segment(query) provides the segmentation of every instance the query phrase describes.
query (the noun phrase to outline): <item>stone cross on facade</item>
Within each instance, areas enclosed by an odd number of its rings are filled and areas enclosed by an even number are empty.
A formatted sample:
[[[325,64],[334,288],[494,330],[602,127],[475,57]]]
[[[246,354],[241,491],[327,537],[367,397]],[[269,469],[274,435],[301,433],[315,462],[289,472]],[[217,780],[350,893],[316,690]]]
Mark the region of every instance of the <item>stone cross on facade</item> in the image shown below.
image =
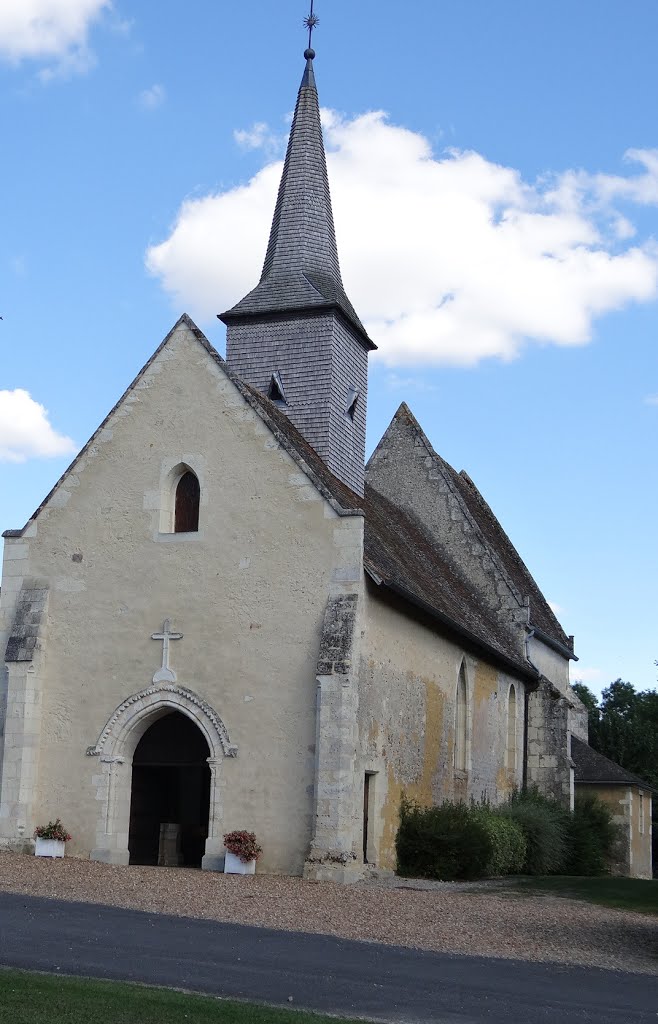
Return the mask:
[[[182,638],[184,634],[172,632],[170,620],[166,619],[163,626],[162,632],[153,634],[151,639],[163,641],[162,664],[161,668],[157,670],[153,677],[153,683],[172,682],[176,682],[177,678],[175,673],[169,666],[169,642],[172,640],[177,640]]]

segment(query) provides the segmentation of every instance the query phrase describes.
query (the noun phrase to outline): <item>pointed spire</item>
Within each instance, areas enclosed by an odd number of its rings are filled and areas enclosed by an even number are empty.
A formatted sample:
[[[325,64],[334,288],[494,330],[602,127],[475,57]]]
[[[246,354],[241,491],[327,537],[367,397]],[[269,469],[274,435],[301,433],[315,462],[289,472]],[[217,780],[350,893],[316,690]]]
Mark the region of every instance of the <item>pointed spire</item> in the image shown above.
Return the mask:
[[[235,322],[238,318],[326,308],[338,309],[357,332],[362,344],[370,350],[376,347],[369,338],[344,290],[338,256],[314,68],[315,51],[310,47],[305,51],[306,64],[299,92],[265,260],[260,281],[256,288],[230,310],[219,316],[226,323]]]

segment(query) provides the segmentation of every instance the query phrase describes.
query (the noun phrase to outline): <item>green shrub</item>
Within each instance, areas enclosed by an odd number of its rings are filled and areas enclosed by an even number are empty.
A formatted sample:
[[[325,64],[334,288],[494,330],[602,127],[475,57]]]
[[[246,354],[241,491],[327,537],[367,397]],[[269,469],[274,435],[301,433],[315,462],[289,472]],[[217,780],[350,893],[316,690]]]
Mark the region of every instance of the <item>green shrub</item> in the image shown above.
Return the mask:
[[[515,793],[506,804],[499,809],[499,813],[517,823],[523,831],[526,839],[526,855],[523,873],[537,875],[563,873],[568,855],[568,841],[570,830],[570,813],[557,801],[541,796],[535,788],[521,793]]]
[[[462,803],[454,804],[446,801],[439,806],[424,808],[403,798],[400,811],[400,823],[396,837],[397,873],[409,877],[419,877],[446,880],[484,877],[492,858],[493,846],[489,833],[476,811]]]
[[[510,817],[499,813],[486,807],[476,809],[492,843],[492,855],[487,868],[487,876],[498,876],[522,873],[525,867],[527,851],[527,843],[524,831],[520,824]]]
[[[612,811],[601,799],[593,795],[578,795],[575,800],[574,812],[571,817],[568,841],[568,854],[564,871],[570,875],[600,875],[608,873],[619,836],[619,830],[612,820]]]
[[[414,877],[441,879],[465,879],[512,874],[546,875],[550,874],[593,875],[605,873],[613,856],[618,834],[610,809],[596,796],[577,797],[573,815],[558,801],[543,796],[535,788],[513,795],[507,803],[495,809],[485,804],[444,803],[440,806],[424,808],[404,799],[401,806],[400,824],[396,838],[398,874]]]

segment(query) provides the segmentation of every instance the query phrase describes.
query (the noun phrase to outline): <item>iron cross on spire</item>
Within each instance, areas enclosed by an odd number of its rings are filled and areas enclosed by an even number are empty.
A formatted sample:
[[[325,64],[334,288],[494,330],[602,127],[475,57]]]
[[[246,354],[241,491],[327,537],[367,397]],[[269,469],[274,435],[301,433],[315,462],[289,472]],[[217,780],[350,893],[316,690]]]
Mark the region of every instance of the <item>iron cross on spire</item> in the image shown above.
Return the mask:
[[[184,634],[172,632],[170,620],[166,619],[163,626],[162,632],[152,634],[152,639],[163,641],[162,664],[161,668],[157,670],[153,677],[153,683],[170,682],[176,682],[177,678],[175,673],[169,666],[169,641],[174,640],[181,639]]]
[[[312,40],[313,32],[319,23],[319,19],[314,12],[314,0],[311,0],[311,5],[310,14],[304,20],[304,25],[308,28],[309,34],[308,48],[310,52],[312,49]]]

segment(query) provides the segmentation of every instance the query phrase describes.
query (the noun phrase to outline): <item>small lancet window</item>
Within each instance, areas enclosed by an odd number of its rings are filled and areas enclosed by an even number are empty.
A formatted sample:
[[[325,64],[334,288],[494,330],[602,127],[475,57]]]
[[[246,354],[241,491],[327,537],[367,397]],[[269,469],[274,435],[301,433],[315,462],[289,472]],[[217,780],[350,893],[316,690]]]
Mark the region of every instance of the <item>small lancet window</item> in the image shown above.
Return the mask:
[[[267,395],[270,400],[279,405],[287,405],[287,402],[283,385],[279,372],[276,371],[272,373]]]
[[[175,501],[174,532],[179,533],[197,532],[199,523],[200,487],[199,480],[193,472],[188,470],[181,477],[176,488]]]
[[[352,421],[354,420],[359,398],[359,391],[351,387],[348,392],[345,409],[345,413]]]
[[[517,758],[516,719],[516,693],[515,688],[512,684],[509,691],[507,714],[507,733],[506,756],[506,765],[509,770],[516,770]]]
[[[467,693],[465,671],[462,663],[457,684],[455,714],[454,761],[455,770],[465,772],[467,767]]]

